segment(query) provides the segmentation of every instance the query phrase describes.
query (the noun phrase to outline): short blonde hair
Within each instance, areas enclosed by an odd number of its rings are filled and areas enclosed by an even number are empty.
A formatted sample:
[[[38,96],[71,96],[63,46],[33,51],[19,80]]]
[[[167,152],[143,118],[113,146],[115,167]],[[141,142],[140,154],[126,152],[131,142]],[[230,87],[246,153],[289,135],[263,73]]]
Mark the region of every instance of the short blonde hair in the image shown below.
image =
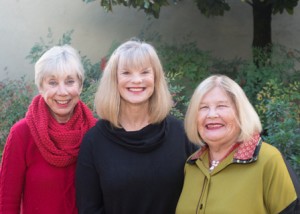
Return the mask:
[[[52,75],[69,74],[73,74],[75,73],[78,77],[80,81],[81,87],[82,87],[84,79],[84,70],[83,66],[81,62],[81,58],[79,54],[74,48],[69,45],[65,45],[61,46],[55,46],[46,51],[38,60],[35,65],[35,83],[39,89],[41,89],[43,81],[46,76]]]
[[[154,73],[154,91],[149,101],[149,107],[150,123],[159,123],[168,115],[172,106],[172,100],[165,77],[163,69],[159,58],[153,46],[145,42],[130,40],[120,45],[113,53],[108,61],[99,84],[95,97],[95,105],[96,111],[99,117],[107,120],[116,127],[120,127],[119,120],[121,95],[118,90],[118,86],[117,73],[119,61],[121,60],[130,68],[139,68],[149,64],[150,63]]]
[[[234,81],[228,77],[224,75],[212,75],[201,82],[195,90],[189,104],[187,112],[186,112],[184,124],[187,135],[190,141],[196,144],[204,146],[205,142],[201,138],[198,132],[197,122],[199,106],[203,98],[203,96],[213,89],[213,88],[218,87],[224,90],[232,100],[237,110],[237,118],[241,131],[237,141],[244,141],[250,139],[253,135],[262,131],[262,126],[258,115],[252,105],[249,101],[242,88]]]

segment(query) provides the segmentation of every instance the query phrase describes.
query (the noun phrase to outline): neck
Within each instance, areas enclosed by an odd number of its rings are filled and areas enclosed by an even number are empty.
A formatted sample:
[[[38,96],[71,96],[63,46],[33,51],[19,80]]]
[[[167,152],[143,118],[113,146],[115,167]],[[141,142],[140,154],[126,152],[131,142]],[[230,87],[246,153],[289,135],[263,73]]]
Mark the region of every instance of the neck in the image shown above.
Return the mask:
[[[120,114],[119,121],[122,127],[127,131],[136,131],[141,129],[149,124],[149,118],[148,105],[146,106],[128,106],[121,108],[121,112]]]
[[[236,143],[232,143],[228,145],[225,146],[227,147],[220,147],[216,148],[209,146],[209,152],[210,160],[213,161],[221,161],[227,157],[231,151],[233,151],[235,147]]]

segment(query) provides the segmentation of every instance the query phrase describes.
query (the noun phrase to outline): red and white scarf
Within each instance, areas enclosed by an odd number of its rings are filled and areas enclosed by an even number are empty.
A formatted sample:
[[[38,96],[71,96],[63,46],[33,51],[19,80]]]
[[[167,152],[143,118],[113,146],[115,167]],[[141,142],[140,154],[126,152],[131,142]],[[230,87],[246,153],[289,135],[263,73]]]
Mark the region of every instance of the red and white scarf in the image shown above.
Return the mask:
[[[90,109],[81,101],[78,102],[74,109],[73,115],[67,123],[63,124],[58,123],[51,114],[47,105],[41,95],[38,95],[32,100],[25,117],[31,133],[38,148],[45,160],[51,165],[59,167],[66,167],[76,162],[81,142],[84,135],[91,127],[95,125],[96,121]]]

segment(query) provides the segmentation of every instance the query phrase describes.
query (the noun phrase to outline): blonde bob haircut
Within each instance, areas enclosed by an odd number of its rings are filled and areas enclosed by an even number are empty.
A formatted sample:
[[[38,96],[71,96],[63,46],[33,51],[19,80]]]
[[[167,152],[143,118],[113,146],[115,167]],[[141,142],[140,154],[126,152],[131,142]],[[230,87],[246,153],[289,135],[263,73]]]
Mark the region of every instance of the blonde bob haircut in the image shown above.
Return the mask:
[[[95,97],[95,106],[97,114],[100,118],[108,120],[113,126],[120,128],[119,120],[121,104],[121,97],[118,88],[118,83],[117,74],[118,68],[120,61],[128,69],[142,69],[151,66],[154,73],[154,91],[149,101],[149,113],[150,119],[149,123],[153,124],[161,122],[168,115],[173,104],[164,73],[160,60],[153,46],[145,42],[134,40],[129,40],[118,47],[111,55],[103,72]]]
[[[201,146],[205,145],[205,142],[201,138],[198,131],[197,124],[198,113],[199,107],[204,95],[206,94],[214,88],[218,87],[224,90],[228,96],[233,102],[236,107],[237,111],[236,118],[241,130],[240,134],[238,137],[238,142],[242,142],[250,139],[253,135],[262,131],[262,126],[258,115],[253,107],[249,101],[242,88],[234,81],[228,77],[224,75],[212,75],[200,83],[194,92],[190,101],[187,112],[186,112],[184,124],[187,135],[190,141]]]
[[[81,89],[84,79],[84,70],[83,66],[81,62],[81,58],[79,54],[74,48],[69,45],[64,45],[62,46],[55,46],[46,51],[38,60],[35,65],[35,83],[40,90],[42,87],[43,81],[45,77],[53,75],[54,76],[59,76],[64,74],[67,75],[71,75],[75,74],[79,77]]]

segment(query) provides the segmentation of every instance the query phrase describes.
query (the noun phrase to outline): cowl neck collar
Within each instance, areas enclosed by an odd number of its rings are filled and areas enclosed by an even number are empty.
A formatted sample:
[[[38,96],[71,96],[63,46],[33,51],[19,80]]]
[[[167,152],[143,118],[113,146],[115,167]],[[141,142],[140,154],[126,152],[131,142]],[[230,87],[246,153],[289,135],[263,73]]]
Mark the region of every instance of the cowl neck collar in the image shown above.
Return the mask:
[[[98,129],[108,138],[113,142],[130,150],[137,152],[149,152],[159,147],[164,141],[166,131],[167,123],[165,119],[160,124],[150,124],[141,129],[137,131],[126,131],[126,129],[113,127],[113,126],[109,121],[105,120],[100,120],[97,125]]]

